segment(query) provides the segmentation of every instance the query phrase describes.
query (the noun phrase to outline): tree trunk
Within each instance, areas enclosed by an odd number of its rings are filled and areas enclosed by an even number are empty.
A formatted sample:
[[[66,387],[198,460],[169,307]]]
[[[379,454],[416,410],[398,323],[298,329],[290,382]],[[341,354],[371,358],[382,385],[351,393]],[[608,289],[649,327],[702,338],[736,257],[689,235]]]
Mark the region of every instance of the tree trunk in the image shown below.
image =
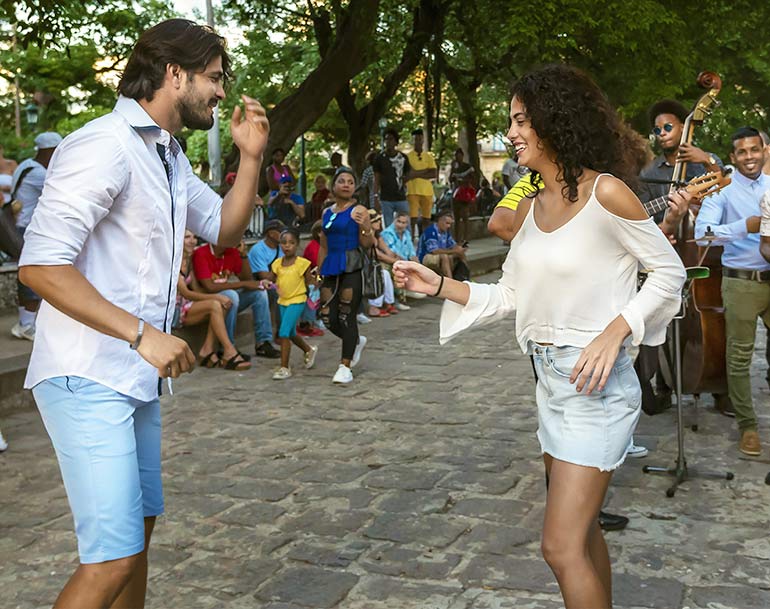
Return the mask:
[[[414,11],[412,31],[404,47],[399,64],[382,81],[382,85],[369,102],[360,109],[356,108],[355,98],[350,89],[349,85],[341,89],[336,98],[343,117],[349,128],[349,138],[348,161],[359,174],[365,166],[365,156],[369,149],[369,137],[374,132],[379,119],[385,114],[388,104],[398,89],[419,64],[425,47],[435,32],[445,0],[421,0]]]
[[[277,104],[268,114],[271,127],[266,155],[265,164],[270,162],[269,156],[274,148],[279,147],[289,150],[299,136],[310,128],[324,113],[337,92],[368,65],[366,53],[370,46],[378,16],[379,0],[351,0],[341,19],[337,21],[336,34],[319,64],[308,76],[295,92]],[[260,192],[267,190],[264,172],[260,179]]]

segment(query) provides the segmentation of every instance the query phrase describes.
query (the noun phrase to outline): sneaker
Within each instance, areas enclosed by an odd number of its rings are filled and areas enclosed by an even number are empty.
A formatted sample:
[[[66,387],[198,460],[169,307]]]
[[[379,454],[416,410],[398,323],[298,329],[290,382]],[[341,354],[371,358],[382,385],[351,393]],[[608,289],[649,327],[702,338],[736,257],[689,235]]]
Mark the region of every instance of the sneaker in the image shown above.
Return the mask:
[[[360,335],[352,358],[350,367],[353,368],[359,363],[363,349],[364,349],[367,343],[367,337]]]
[[[272,359],[276,359],[280,357],[280,353],[270,342],[266,341],[255,347],[255,352],[256,356],[261,357]]]
[[[395,308],[400,311],[406,311],[411,309],[411,307],[404,303],[399,302],[395,303]]]
[[[0,432],[0,452],[3,452],[8,449],[8,444],[5,440],[3,436],[1,430]]]
[[[333,383],[338,384],[347,384],[353,381],[353,377],[352,370],[348,367],[343,364],[340,364],[333,378]]]
[[[310,351],[304,354],[304,364],[306,369],[311,369],[314,365],[316,357],[318,350],[318,346],[310,346]]]
[[[649,450],[646,447],[634,445],[633,438],[627,450],[626,456],[630,458],[641,458],[645,457],[649,454]]]
[[[410,298],[417,299],[423,299],[427,297],[427,295],[423,293],[415,292],[410,290],[406,290],[405,295]]]
[[[272,380],[284,380],[290,378],[292,375],[291,368],[281,367],[275,371],[272,376]]]
[[[759,456],[761,453],[761,446],[757,430],[746,430],[742,433],[739,447],[740,451],[749,456]]]
[[[359,313],[358,315],[357,313],[357,322],[360,324],[366,324],[371,323],[372,320],[364,314],[363,313]]]
[[[25,339],[30,341],[34,341],[35,335],[35,328],[34,324],[24,326],[18,321],[11,329],[11,334],[15,337],[21,339]]]

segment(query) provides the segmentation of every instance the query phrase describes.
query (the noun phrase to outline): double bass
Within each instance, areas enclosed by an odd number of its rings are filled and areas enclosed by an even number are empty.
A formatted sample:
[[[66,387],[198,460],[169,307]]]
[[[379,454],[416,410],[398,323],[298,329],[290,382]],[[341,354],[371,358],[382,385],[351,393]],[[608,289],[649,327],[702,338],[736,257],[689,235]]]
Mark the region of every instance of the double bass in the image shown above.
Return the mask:
[[[726,335],[724,309],[721,294],[721,247],[699,247],[694,240],[695,218],[698,210],[693,206],[684,217],[677,233],[677,242],[674,246],[686,267],[705,266],[709,268],[709,277],[696,279],[692,283],[689,293],[683,296],[686,300],[685,315],[680,324],[681,348],[682,393],[697,396],[702,393],[713,393],[716,399],[727,399],[726,352]],[[697,79],[698,85],[708,90],[698,101],[686,119],[680,144],[691,143],[695,126],[702,123],[718,102],[716,98],[722,86],[721,78],[713,72],[702,72]],[[677,161],[672,178],[672,189],[676,188],[676,184],[686,181],[686,162]],[[673,348],[666,348],[667,362],[673,361]],[[665,378],[672,388],[674,378]]]

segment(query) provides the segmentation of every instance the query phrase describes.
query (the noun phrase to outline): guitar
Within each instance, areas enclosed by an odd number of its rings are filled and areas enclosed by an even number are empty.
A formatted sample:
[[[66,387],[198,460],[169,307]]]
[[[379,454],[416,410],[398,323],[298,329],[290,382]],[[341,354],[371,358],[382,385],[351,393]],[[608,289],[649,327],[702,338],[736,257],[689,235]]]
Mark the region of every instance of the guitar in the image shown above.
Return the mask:
[[[715,171],[707,173],[692,179],[686,186],[684,190],[700,200],[708,196],[715,194],[731,183],[731,179],[729,175],[730,171]],[[669,199],[668,194],[642,203],[642,204],[649,215],[651,216],[669,207]]]

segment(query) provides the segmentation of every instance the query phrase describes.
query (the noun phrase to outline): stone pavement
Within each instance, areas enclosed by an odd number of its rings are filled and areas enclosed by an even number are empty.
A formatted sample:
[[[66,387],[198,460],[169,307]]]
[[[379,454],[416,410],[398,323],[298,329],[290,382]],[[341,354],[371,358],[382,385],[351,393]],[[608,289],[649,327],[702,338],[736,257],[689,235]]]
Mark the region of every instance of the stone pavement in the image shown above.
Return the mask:
[[[295,352],[295,378],[281,383],[272,381],[264,360],[245,373],[200,369],[175,383],[175,396],[164,398],[164,468],[167,514],[159,520],[152,546],[148,608],[375,609],[556,609],[562,605],[554,579],[538,554],[544,499],[543,473],[535,437],[536,420],[530,363],[514,346],[512,321],[473,331],[440,349],[436,342],[439,304],[427,298],[396,318],[378,320],[362,328],[371,340],[351,387],[331,385],[340,345],[330,335],[316,340],[321,349],[316,370],[304,371]],[[770,468],[768,448],[760,460],[740,457],[733,423],[703,403],[697,414],[700,431],[686,435],[690,464],[735,471],[734,481],[687,481],[672,500],[663,496],[669,480],[640,472],[644,463],[672,464],[676,447],[673,412],[642,418],[636,441],[653,449],[645,460],[629,460],[614,478],[607,509],[629,515],[632,523],[625,531],[607,534],[614,567],[616,609],[765,609],[770,606],[770,488],[762,483]],[[12,447],[0,457],[0,605],[5,608],[48,607],[77,562],[72,524],[52,449],[35,410],[14,411],[0,422]],[[761,436],[770,445],[765,365],[756,354],[754,369],[755,398],[761,415]]]

